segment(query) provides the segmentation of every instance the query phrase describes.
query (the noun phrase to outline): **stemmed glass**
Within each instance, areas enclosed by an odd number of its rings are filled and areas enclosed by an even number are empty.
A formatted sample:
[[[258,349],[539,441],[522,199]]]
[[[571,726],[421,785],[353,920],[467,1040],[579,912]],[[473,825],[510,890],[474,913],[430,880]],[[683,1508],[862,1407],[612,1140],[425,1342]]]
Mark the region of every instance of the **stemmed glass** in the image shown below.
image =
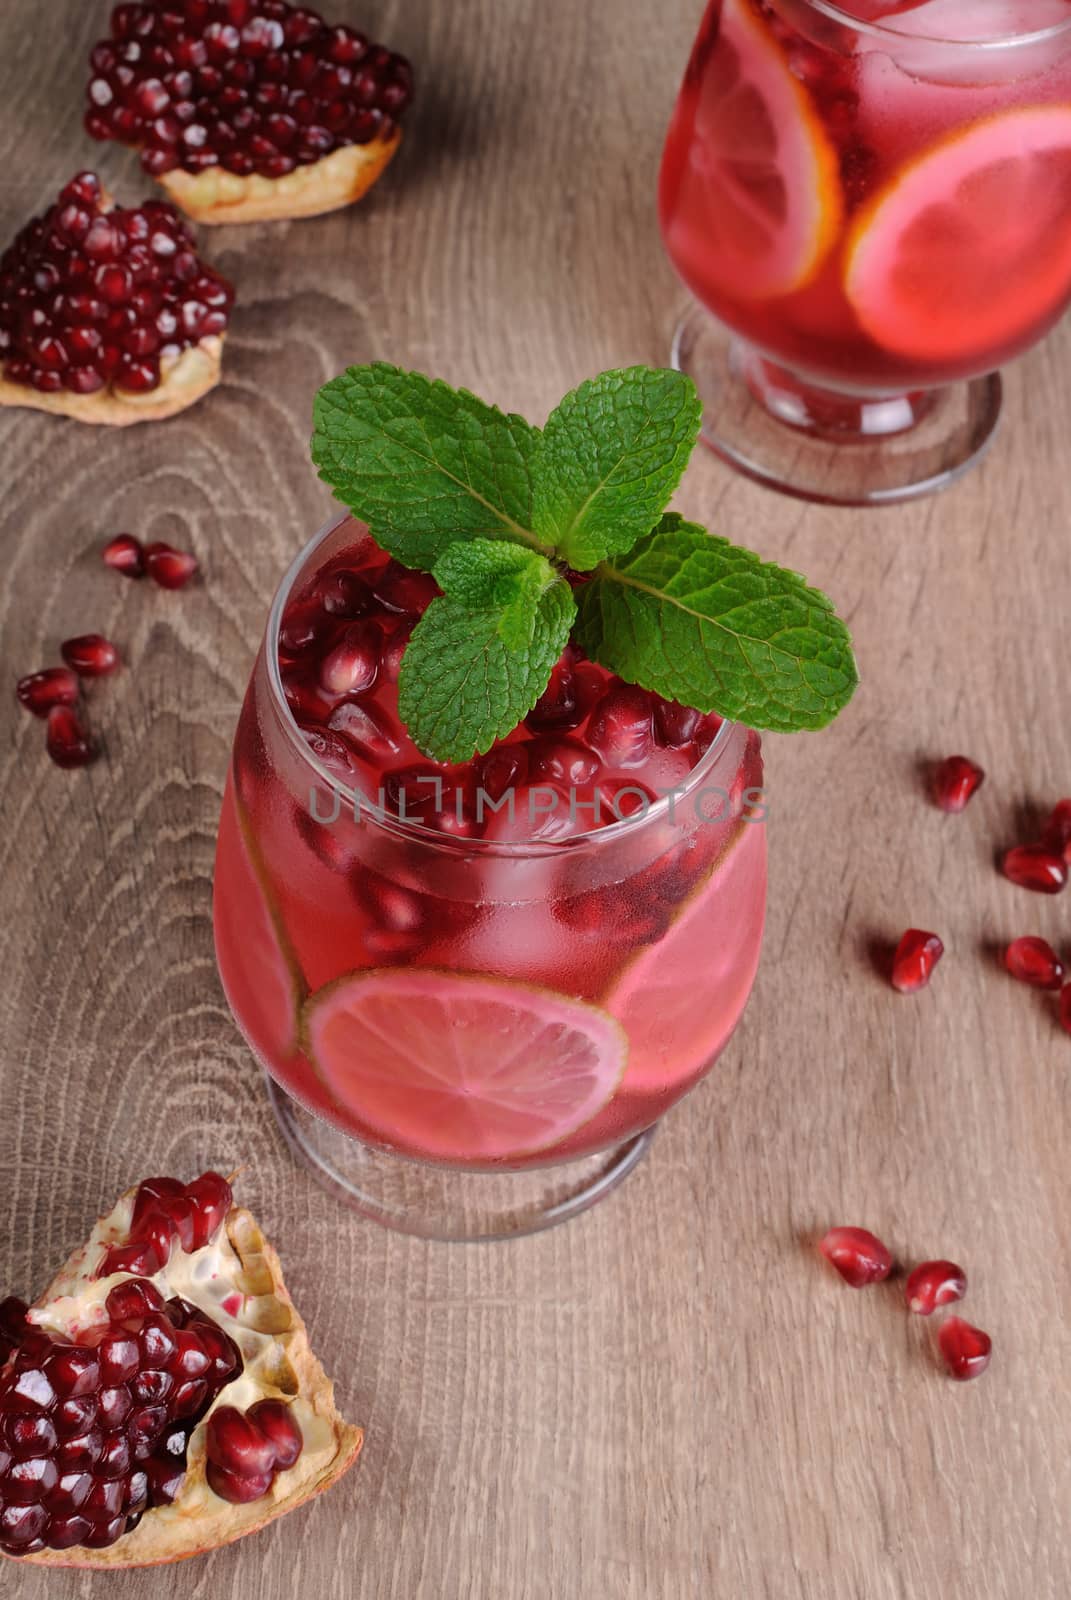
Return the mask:
[[[1002,400],[998,367],[1038,342],[1061,314],[1071,295],[1071,10],[1065,0],[1020,0],[999,7],[930,0],[709,0],[669,128],[660,178],[659,207],[664,244],[678,273],[699,301],[677,328],[672,357],[695,380],[704,401],[704,439],[722,457],[756,480],[807,499],[850,504],[898,501],[942,487],[976,459],[994,434]]]
[[[631,779],[618,796],[621,817],[596,828],[545,810],[508,827],[502,810],[520,745],[507,741],[474,771],[440,770],[445,789],[434,798],[435,772],[401,779],[396,664],[414,618],[405,608],[427,579],[417,572],[385,579],[387,559],[355,520],[343,516],[316,535],[281,582],[241,714],[220,824],[214,884],[216,945],[220,972],[234,1016],[265,1069],[276,1114],[295,1153],[324,1185],[363,1213],[404,1231],[440,1238],[490,1238],[547,1227],[595,1202],[635,1167],[662,1115],[707,1074],[742,1014],[757,967],[764,919],[766,865],[759,740],[744,727],[676,709],[689,723],[669,738],[703,738],[706,749],[673,796],[652,799]],[[394,611],[378,619],[375,687],[347,705],[348,732],[367,760],[349,756],[322,720],[324,663],[352,627],[352,597],[389,588]],[[540,718],[579,750],[605,673],[588,661],[561,669]],[[499,809],[480,807],[482,786]]]

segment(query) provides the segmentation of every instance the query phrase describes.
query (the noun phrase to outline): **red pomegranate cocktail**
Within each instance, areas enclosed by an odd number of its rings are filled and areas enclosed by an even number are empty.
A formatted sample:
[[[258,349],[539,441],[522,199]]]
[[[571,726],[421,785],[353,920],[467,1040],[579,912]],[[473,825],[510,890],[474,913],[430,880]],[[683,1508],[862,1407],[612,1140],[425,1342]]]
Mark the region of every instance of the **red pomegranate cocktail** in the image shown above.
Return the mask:
[[[822,499],[890,499],[937,485],[966,462],[991,431],[1000,397],[994,370],[1037,342],[1059,317],[1071,296],[1071,4],[1066,0],[1004,0],[998,5],[964,5],[955,0],[710,0],[671,122],[662,167],[658,202],[665,245],[679,274],[706,309],[731,331],[732,383],[721,381],[725,342],[709,319],[694,312],[678,333],[678,357],[707,401],[706,437],[721,453],[765,481]],[[855,442],[906,437],[862,458],[809,446],[810,439]],[[765,425],[770,416],[793,426],[795,435]],[[745,386],[755,403],[749,410],[739,397]]]
[[[279,587],[239,721],[220,825],[214,889],[218,964],[232,1012],[267,1071],[276,1114],[293,1149],[320,1181],[371,1217],[428,1237],[485,1238],[542,1228],[593,1203],[635,1166],[660,1118],[710,1070],[741,1016],[756,973],[765,912],[766,859],[760,739],[744,722],[787,732],[824,727],[848,701],[858,680],[849,635],[830,600],[803,580],[666,509],[697,439],[702,411],[693,383],[677,372],[636,367],[605,372],[570,391],[540,427],[421,374],[379,363],[349,368],[316,396],[312,460],[350,512],[315,536]]]
[[[488,1171],[554,1163],[620,1146],[652,1126],[712,1066],[742,1013],[757,967],[764,918],[766,867],[759,736],[627,685],[568,646],[542,699],[512,734],[472,762],[438,765],[421,755],[398,717],[397,681],[401,655],[415,622],[438,590],[429,576],[401,568],[348,518],[317,537],[280,590],[241,716],[221,822],[215,880],[216,952],[228,998],[245,1035],[278,1084],[302,1105],[362,1142],[427,1162]]]

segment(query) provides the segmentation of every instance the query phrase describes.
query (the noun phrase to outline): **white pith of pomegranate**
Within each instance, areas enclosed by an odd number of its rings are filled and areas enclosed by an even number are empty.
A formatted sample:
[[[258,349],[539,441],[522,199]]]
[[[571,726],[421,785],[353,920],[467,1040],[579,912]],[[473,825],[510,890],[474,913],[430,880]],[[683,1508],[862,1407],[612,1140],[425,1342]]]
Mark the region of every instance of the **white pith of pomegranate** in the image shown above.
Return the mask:
[[[159,179],[178,171],[195,176],[217,167],[237,178],[277,182],[344,149],[391,141],[413,92],[410,63],[349,27],[328,25],[316,11],[277,0],[150,0],[114,8],[109,38],[97,44],[91,53],[85,124],[90,135],[139,147],[144,170]]]
[[[21,403],[19,389],[50,399],[61,410],[60,397],[83,402],[106,395],[125,398],[134,414],[138,403],[147,404],[167,384],[177,405],[199,396],[218,376],[219,353],[234,300],[232,285],[198,258],[190,229],[171,204],[153,199],[130,209],[112,205],[95,174],[83,172],[68,183],[48,211],[25,226],[0,259],[0,353],[8,403]]]
[[[13,1299],[0,1304],[0,1551],[16,1559],[49,1565],[125,1567],[182,1559],[243,1536],[330,1485],[356,1457],[362,1434],[341,1421],[330,1388],[283,1284],[277,1258],[248,1212],[233,1208],[227,1181],[208,1173],[191,1185],[154,1178],[123,1197],[29,1312]]]

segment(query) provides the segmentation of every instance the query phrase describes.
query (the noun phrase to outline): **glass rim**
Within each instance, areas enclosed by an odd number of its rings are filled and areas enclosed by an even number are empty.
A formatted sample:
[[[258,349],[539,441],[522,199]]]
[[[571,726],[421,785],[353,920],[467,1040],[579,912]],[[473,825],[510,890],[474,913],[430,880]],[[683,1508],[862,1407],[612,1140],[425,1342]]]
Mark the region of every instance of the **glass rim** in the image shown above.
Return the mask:
[[[800,0],[804,5],[852,31],[880,39],[884,38],[921,44],[933,44],[964,52],[1009,50],[1022,46],[1035,45],[1059,37],[1071,29],[1071,16],[1043,28],[1021,33],[996,35],[991,38],[966,40],[897,29],[884,19],[871,21],[854,15],[835,0]]]
[[[459,837],[404,819],[383,814],[365,797],[359,812],[368,825],[405,840],[451,854],[528,859],[559,855],[564,850],[601,849],[669,818],[670,807],[686,801],[721,761],[736,723],[724,718],[707,750],[672,794],[660,797],[638,814],[559,840],[500,841]],[[360,792],[342,785],[312,751],[302,734],[285,694],[278,658],[278,638],[283,612],[297,582],[317,550],[347,520],[366,526],[350,512],[344,509],[333,515],[300,549],[278,584],[269,613],[263,645],[272,704],[289,744],[301,763],[323,782],[329,792],[341,795],[351,805]],[[709,819],[712,826],[730,818]]]

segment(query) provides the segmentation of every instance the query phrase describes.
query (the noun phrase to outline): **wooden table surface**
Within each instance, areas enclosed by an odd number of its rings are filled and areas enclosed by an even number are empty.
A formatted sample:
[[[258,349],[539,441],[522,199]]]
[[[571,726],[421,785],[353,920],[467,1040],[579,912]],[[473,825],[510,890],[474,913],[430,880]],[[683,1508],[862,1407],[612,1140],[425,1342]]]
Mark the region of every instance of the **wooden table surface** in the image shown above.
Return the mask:
[[[63,774],[45,758],[41,726],[0,697],[0,973],[2,1288],[34,1292],[116,1193],[148,1171],[250,1165],[241,1191],[277,1242],[344,1409],[369,1429],[361,1464],[333,1493],[256,1538],[179,1568],[111,1576],[0,1571],[0,1593],[28,1600],[161,1595],[226,1600],[544,1600],[785,1600],[1048,1600],[1071,1584],[1071,1194],[1071,1046],[1048,999],[1011,983],[993,952],[1022,932],[1068,941],[1068,900],[1031,897],[997,875],[993,856],[1071,786],[1069,699],[1071,331],[1064,327],[1008,374],[1004,431],[985,465],[944,496],[873,514],[810,508],[752,487],[700,451],[678,498],[686,511],[811,575],[852,622],[864,683],[850,710],[824,735],[769,738],[771,903],[764,959],[748,1013],[712,1078],[668,1118],[651,1157],[620,1192],[578,1222],[508,1246],[435,1246],[394,1236],[335,1206],[292,1164],[271,1119],[259,1073],[224,1004],[213,958],[209,902],[217,812],[237,709],[276,579],[330,504],[306,453],[313,391],[347,362],[384,358],[427,369],[538,420],[575,381],[610,365],[664,361],[682,294],[662,253],[653,210],[660,141],[699,10],[698,0],[653,7],[636,0],[336,0],[331,9],[412,55],[420,98],[398,163],[363,206],[314,222],[205,232],[204,244],[240,289],[222,388],[185,417],[116,435],[19,411],[0,418],[3,538],[0,620],[4,679],[48,662],[65,636],[96,627],[120,641],[128,668],[91,697],[105,755],[88,773]],[[5,239],[77,168],[95,161],[127,200],[147,190],[133,157],[81,134],[82,64],[107,15],[104,0],[5,0],[0,28],[0,222]],[[903,1314],[902,1283],[855,1295],[815,1255],[813,1237],[841,1220],[877,1229],[904,1260],[950,1254],[971,1273],[968,1313],[994,1336],[994,1363],[982,1382],[955,1386],[936,1369],[930,1327]],[[197,549],[206,582],[181,596],[124,585],[101,567],[101,542],[121,528]],[[900,999],[875,972],[871,953],[911,924],[940,931],[948,953],[928,993]],[[965,816],[947,818],[927,804],[919,764],[963,749],[990,774]]]

